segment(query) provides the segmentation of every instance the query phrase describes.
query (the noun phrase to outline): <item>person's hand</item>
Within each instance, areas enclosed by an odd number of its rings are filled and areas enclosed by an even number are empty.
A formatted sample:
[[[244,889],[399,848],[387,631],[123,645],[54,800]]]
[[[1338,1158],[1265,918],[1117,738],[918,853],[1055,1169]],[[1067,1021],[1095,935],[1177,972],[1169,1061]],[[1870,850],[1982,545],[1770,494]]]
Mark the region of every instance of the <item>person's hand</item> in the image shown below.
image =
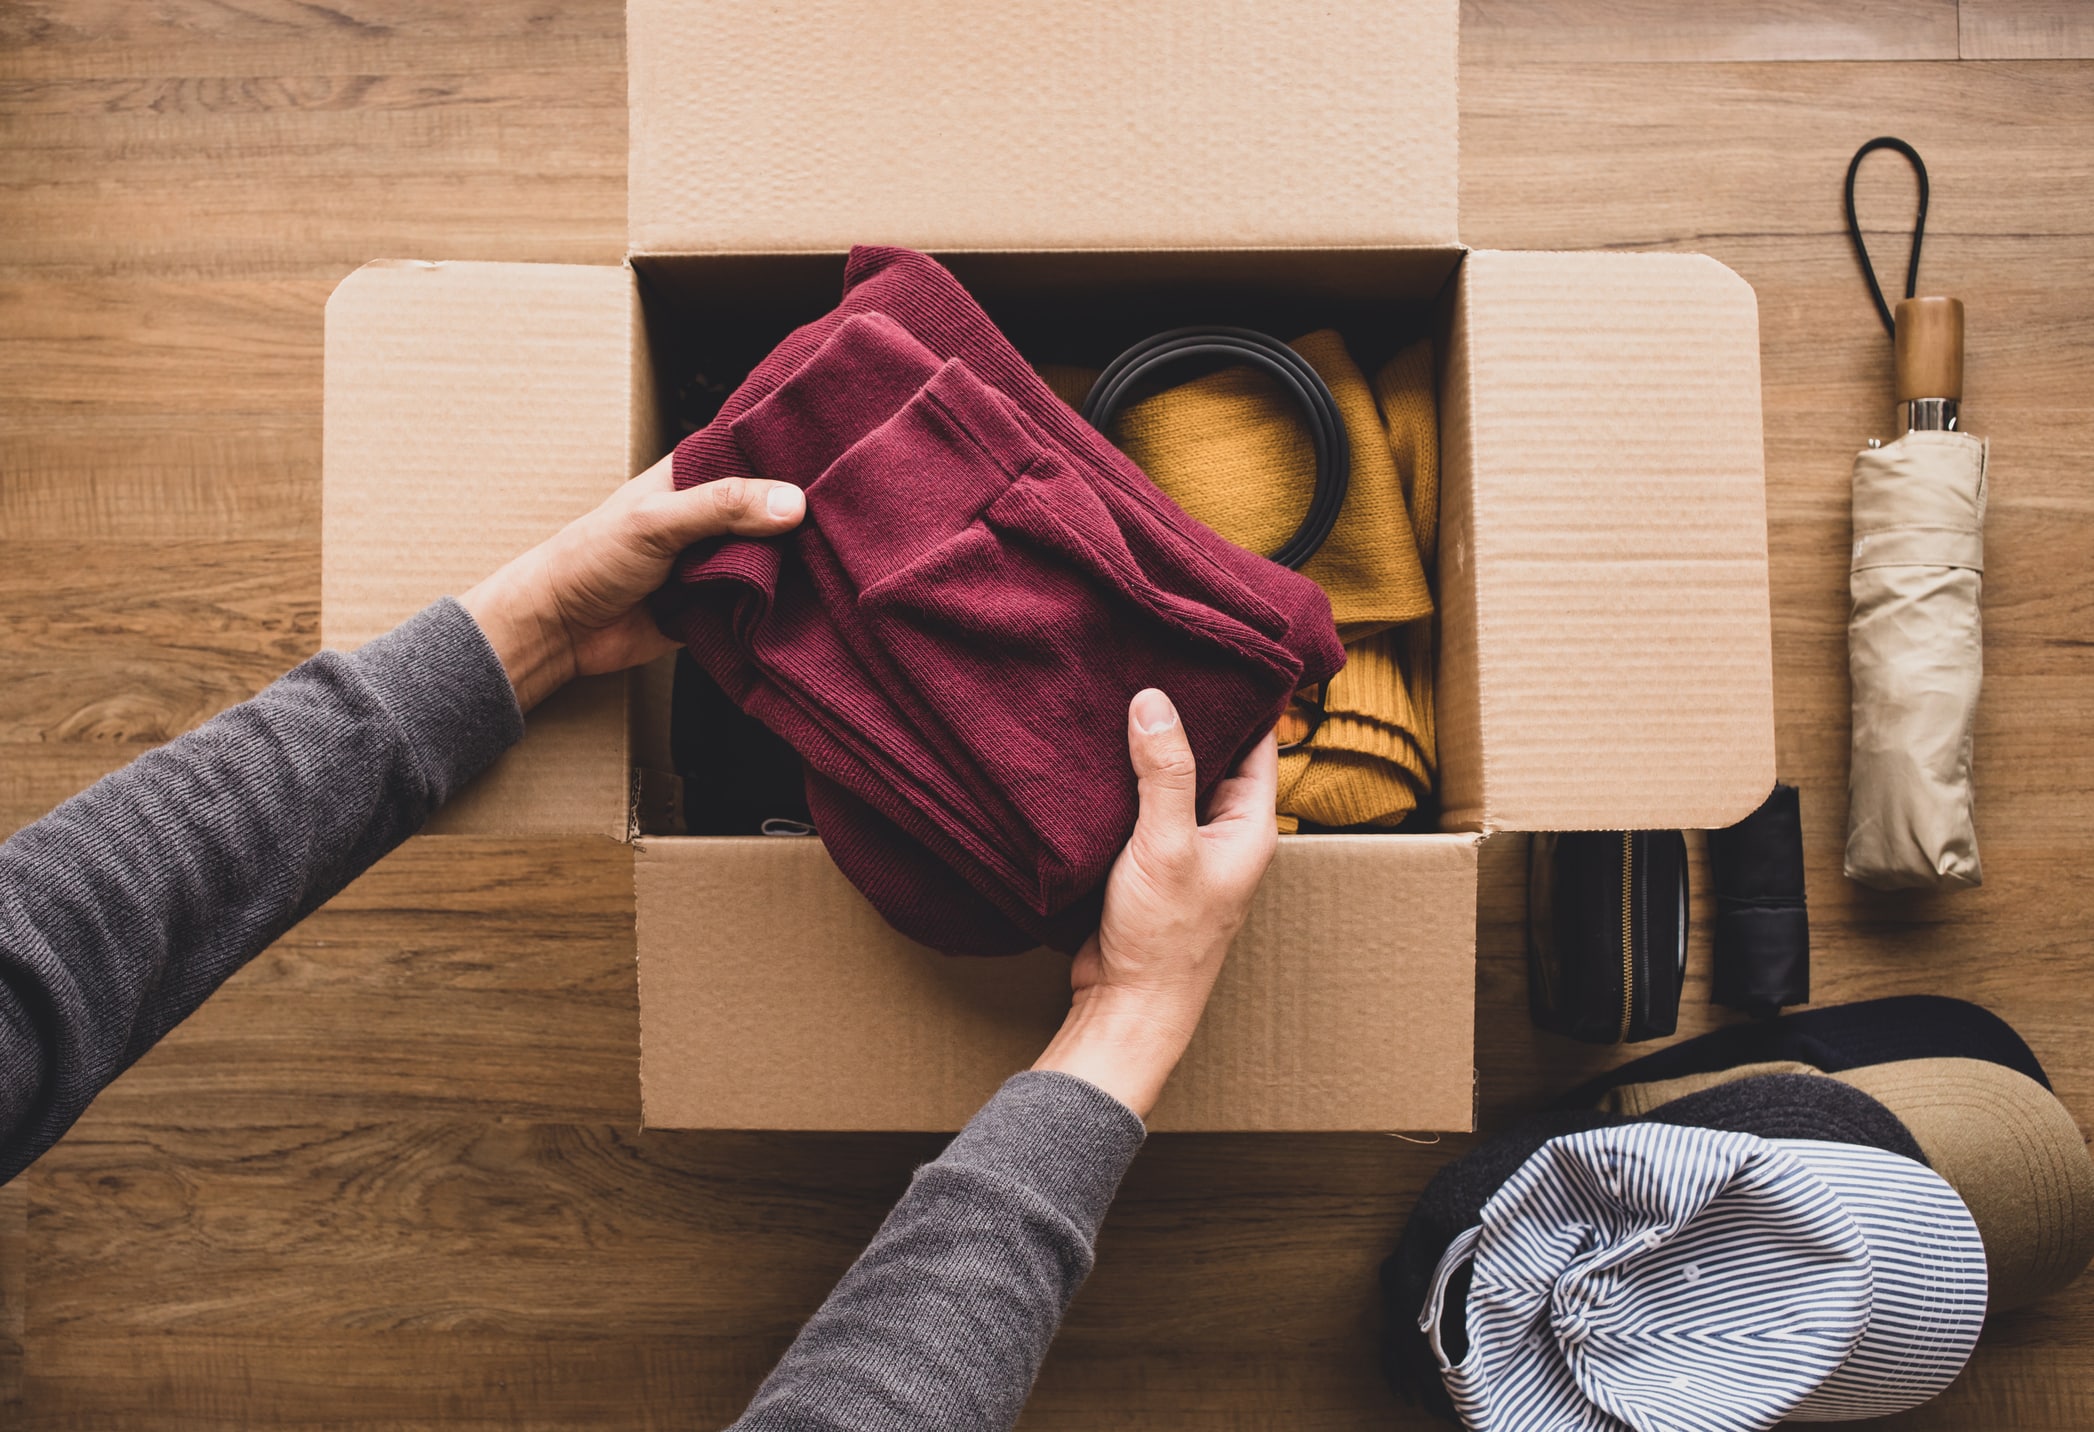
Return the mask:
[[[805,513],[804,493],[792,484],[731,477],[677,492],[672,483],[670,458],[665,457],[555,535],[507,563],[460,598],[501,660],[520,704],[526,711],[572,677],[623,670],[671,651],[677,645],[658,631],[644,603],[666,578],[673,558],[693,543],[729,532],[750,537],[772,536],[795,527]]]
[[[1141,801],[1136,828],[1108,877],[1100,929],[1080,951],[1072,967],[1073,1002],[1063,1027],[1034,1067],[1081,1076],[1146,1118],[1193,1034],[1223,962],[1276,847],[1275,798],[1278,753],[1270,735],[1209,796],[1204,824],[1198,819],[1195,761],[1174,707],[1161,691],[1138,692],[1129,708],[1129,747]]]

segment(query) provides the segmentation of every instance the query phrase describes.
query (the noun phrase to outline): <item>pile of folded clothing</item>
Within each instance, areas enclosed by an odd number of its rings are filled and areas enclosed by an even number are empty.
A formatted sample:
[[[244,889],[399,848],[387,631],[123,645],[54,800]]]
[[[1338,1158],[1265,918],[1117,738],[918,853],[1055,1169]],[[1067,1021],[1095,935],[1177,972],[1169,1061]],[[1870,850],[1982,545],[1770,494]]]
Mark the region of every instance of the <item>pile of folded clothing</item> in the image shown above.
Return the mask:
[[[1203,796],[1270,730],[1298,688],[1330,679],[1345,661],[1327,598],[1315,582],[1222,539],[1163,495],[1141,470],[1059,400],[949,273],[921,253],[864,247],[851,253],[839,307],[787,337],[673,458],[679,488],[741,475],[793,482],[807,490],[807,519],[784,539],[721,539],[687,553],[656,600],[656,616],[735,703],[786,739],[806,762],[807,811],[836,863],[897,930],[946,953],[1008,954],[1043,943],[1073,950],[1095,926],[1103,879],[1133,827],[1137,802],[1126,750],[1126,704],[1145,685],[1172,696],[1197,760]]]
[[[1345,428],[1351,457],[1349,488],[1336,526],[1301,571],[1325,590],[1348,655],[1345,668],[1304,700],[1314,706],[1305,740],[1282,756],[1278,806],[1281,827],[1395,827],[1417,809],[1434,785],[1432,572],[1438,519],[1438,452],[1432,347],[1421,339],[1382,365],[1370,382],[1337,332],[1319,329],[1289,344],[1327,384]],[[1129,404],[1110,429],[1116,444],[1186,511],[1232,542],[1257,551],[1275,550],[1294,527],[1314,485],[1316,454],[1297,405],[1265,373],[1239,365],[1197,377]],[[1080,407],[1098,373],[1080,367],[1049,365],[1041,373],[1067,403]]]
[[[2094,1258],[2094,1158],[2026,1043],[1993,1013],[1956,999],[1907,995],[1723,1029],[1627,1064],[1441,1169],[1425,1189],[1383,1271],[1385,1371],[1401,1391],[1475,1431],[1551,1426],[1765,1428],[1780,1420],[1842,1420],[1893,1413],[1925,1402],[1957,1376],[1987,1317],[2062,1289]]]

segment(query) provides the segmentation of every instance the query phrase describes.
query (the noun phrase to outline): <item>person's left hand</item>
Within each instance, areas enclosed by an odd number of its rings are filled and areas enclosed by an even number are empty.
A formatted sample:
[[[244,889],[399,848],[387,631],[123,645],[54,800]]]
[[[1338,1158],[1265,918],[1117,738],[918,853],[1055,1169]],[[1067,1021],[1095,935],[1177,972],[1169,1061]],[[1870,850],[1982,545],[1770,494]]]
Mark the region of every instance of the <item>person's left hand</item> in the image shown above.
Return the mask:
[[[572,677],[624,670],[675,649],[676,644],[657,630],[645,599],[663,583],[676,556],[697,541],[727,533],[753,537],[775,536],[796,526],[806,512],[804,494],[793,484],[732,477],[679,491],[673,487],[670,457],[665,457],[555,535],[507,563],[460,598],[503,663],[520,704],[526,711]]]

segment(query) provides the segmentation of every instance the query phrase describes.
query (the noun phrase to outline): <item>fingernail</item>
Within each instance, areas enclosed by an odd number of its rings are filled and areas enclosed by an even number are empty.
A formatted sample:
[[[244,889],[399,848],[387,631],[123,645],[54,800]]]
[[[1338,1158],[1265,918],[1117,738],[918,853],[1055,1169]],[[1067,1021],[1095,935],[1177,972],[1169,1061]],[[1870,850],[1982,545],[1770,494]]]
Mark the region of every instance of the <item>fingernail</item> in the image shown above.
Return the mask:
[[[1133,698],[1132,709],[1134,719],[1139,729],[1147,734],[1154,734],[1167,729],[1176,723],[1178,718],[1174,707],[1166,695],[1159,690],[1151,688],[1140,692]]]
[[[766,509],[771,518],[782,519],[797,516],[801,509],[803,498],[800,489],[788,483],[779,483],[772,487],[766,498]]]

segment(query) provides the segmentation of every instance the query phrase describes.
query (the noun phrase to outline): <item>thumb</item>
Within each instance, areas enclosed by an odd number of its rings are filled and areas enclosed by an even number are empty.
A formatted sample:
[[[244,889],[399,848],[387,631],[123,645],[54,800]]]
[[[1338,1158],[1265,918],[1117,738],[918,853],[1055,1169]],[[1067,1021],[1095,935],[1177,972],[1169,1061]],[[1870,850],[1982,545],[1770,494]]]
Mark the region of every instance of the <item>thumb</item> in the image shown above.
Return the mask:
[[[753,537],[776,535],[797,525],[805,514],[805,496],[794,484],[749,478],[725,478],[649,498],[646,511],[650,538],[662,549],[672,554],[702,540],[728,533]]]
[[[1129,748],[1140,800],[1135,838],[1163,853],[1189,842],[1197,828],[1197,776],[1195,759],[1175,708],[1165,693],[1150,687],[1135,695],[1129,709]]]

